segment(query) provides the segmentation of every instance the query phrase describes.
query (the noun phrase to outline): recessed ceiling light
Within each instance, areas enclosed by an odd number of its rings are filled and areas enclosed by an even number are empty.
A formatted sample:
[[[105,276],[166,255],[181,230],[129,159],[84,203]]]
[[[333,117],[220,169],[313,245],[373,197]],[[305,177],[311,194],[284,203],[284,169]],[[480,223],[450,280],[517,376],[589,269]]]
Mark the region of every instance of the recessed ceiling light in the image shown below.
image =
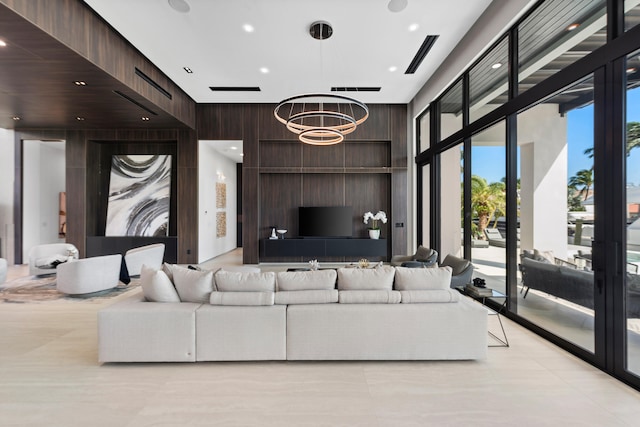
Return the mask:
[[[77,118],[76,116],[76,120],[79,121],[83,121],[86,119],[83,117],[78,116]]]
[[[394,12],[399,12],[403,10],[407,7],[408,3],[408,0],[390,0],[388,4],[388,7],[389,11]]]
[[[21,117],[17,116],[13,116],[12,118],[14,121],[18,121],[21,120]]]
[[[141,120],[144,121],[148,121],[151,119],[148,117],[141,117]]]
[[[408,28],[408,29],[410,32],[414,32],[414,31],[418,30],[419,26],[420,25],[416,23],[412,23]]]
[[[193,72],[193,70],[188,67],[183,67],[183,68],[187,73],[192,74]]]
[[[190,11],[190,7],[188,3],[184,0],[168,0],[169,6],[178,12],[185,13],[186,13]]]
[[[74,84],[77,86],[86,86],[86,82],[84,81],[74,81]]]
[[[501,67],[502,65],[502,63],[497,62],[499,63],[495,63],[490,67],[493,69],[497,69]]]
[[[260,70],[261,73],[265,74],[269,73],[269,69],[265,67],[261,67]]]
[[[236,146],[235,146],[228,147],[232,150],[237,150],[237,147]]]
[[[574,30],[580,26],[580,24],[578,23],[574,23],[570,25],[567,28],[568,31],[570,31]]]
[[[242,27],[245,32],[250,33],[254,32],[254,27],[250,24],[244,24]]]
[[[0,47],[6,47],[7,45],[7,44],[4,40],[0,40]]]
[[[244,153],[240,153],[240,156],[244,156]]]
[[[391,72],[393,72],[397,71],[397,67],[396,66],[392,66],[387,69]]]

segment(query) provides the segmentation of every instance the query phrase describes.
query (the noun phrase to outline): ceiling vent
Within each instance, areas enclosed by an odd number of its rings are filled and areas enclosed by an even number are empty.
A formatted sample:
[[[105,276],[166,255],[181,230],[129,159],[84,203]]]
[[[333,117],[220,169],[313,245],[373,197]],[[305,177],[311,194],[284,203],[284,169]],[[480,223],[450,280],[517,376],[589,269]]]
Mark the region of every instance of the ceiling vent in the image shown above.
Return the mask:
[[[432,47],[439,36],[435,35],[428,35],[417,52],[404,74],[414,74],[422,62],[425,57]]]
[[[139,102],[130,97],[122,92],[118,90],[114,90],[113,92],[130,102],[141,108],[149,113],[157,116],[159,114],[158,113],[150,109]]]
[[[142,78],[144,80],[161,93],[165,96],[170,99],[172,99],[172,95],[165,89],[147,75],[135,66],[135,74]]]
[[[333,92],[379,92],[381,89],[381,87],[332,87],[331,90]]]
[[[256,87],[251,87],[231,86],[214,86],[210,87],[211,92],[212,91],[231,92],[257,92],[261,91],[260,87],[254,86]]]
[[[333,30],[331,26],[328,22],[322,21],[317,21],[310,25],[309,31],[310,35],[315,39],[320,40],[324,40],[329,38],[333,35]]]

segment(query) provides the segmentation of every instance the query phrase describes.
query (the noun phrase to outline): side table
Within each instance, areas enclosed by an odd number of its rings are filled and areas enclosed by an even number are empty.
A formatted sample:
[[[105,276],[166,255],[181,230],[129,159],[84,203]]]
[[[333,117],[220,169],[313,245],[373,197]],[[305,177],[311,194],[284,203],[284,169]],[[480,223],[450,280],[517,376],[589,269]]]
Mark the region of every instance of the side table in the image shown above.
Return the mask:
[[[489,331],[488,334],[501,344],[489,345],[489,347],[509,347],[509,343],[501,319],[500,314],[506,307],[506,295],[494,289],[491,289],[492,293],[493,294],[484,296],[475,295],[467,291],[464,286],[459,286],[455,288],[461,293],[481,303],[487,311],[488,315],[496,315],[502,332],[502,338]],[[490,298],[499,299],[503,299],[503,302],[497,311],[486,305],[486,300]]]

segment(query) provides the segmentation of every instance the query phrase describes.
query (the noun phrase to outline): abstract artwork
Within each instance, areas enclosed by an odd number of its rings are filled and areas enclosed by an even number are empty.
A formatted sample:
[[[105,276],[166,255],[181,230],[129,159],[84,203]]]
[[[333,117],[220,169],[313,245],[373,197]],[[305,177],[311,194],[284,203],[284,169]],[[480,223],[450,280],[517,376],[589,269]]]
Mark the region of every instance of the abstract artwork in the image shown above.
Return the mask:
[[[216,208],[226,208],[226,184],[224,183],[216,183]]]
[[[216,237],[225,237],[226,235],[226,212],[217,212],[216,215]]]
[[[112,157],[105,236],[168,236],[170,201],[171,169],[171,155],[114,155]]]

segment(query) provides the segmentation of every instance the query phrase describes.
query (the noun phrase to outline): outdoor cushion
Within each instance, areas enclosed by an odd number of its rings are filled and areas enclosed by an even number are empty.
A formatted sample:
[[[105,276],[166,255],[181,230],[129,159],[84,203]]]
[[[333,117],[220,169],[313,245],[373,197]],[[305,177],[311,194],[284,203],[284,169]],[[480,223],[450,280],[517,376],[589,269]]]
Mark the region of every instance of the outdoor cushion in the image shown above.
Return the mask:
[[[452,276],[456,276],[461,274],[469,267],[470,261],[465,259],[456,257],[452,255],[448,254],[442,262],[442,265],[451,267],[452,271]]]

